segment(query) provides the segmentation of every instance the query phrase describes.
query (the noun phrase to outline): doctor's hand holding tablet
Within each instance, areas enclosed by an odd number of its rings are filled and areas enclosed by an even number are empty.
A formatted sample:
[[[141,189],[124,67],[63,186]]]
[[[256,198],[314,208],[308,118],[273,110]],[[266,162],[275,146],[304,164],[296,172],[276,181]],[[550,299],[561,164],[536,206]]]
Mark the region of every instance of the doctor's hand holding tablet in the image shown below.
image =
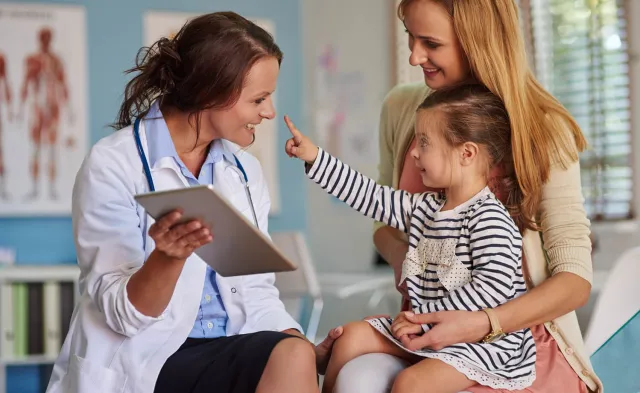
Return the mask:
[[[182,211],[178,209],[163,216],[150,227],[148,233],[155,243],[155,251],[170,259],[174,259],[183,260],[187,258],[197,249],[213,240],[212,234],[210,230],[204,223],[197,219],[184,223],[178,223],[183,217]]]

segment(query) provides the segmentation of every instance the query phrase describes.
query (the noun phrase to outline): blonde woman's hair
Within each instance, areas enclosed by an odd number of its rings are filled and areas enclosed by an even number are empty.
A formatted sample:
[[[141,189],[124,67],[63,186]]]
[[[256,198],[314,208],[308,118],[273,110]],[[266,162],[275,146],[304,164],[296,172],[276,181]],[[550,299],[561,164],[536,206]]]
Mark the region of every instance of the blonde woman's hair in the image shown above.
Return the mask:
[[[527,62],[524,41],[520,30],[517,7],[514,0],[401,0],[398,9],[398,17],[403,21],[408,5],[416,1],[430,1],[442,5],[450,14],[457,37],[468,59],[473,77],[502,100],[509,115],[512,130],[511,145],[513,164],[517,180],[522,192],[522,214],[536,221],[538,207],[540,203],[543,185],[548,181],[551,165],[556,163],[565,168],[578,160],[578,153],[584,150],[587,144],[578,124],[560,102],[549,93],[536,81]],[[534,222],[529,223],[528,228],[538,230],[539,226]]]

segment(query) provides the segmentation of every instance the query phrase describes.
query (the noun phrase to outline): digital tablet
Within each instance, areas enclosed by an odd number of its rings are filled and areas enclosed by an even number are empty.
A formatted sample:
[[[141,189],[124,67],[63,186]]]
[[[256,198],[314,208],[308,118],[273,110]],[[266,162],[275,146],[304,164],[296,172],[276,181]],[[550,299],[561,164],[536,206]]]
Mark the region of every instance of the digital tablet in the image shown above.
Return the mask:
[[[185,222],[196,218],[200,219],[210,227],[214,239],[209,243],[195,250],[196,254],[206,262],[214,271],[222,276],[235,276],[296,270],[297,266],[288,259],[274,245],[270,239],[266,236],[252,223],[214,190],[212,185],[199,186],[140,194],[135,196],[135,200],[146,209],[147,213],[156,220],[168,213],[179,208],[184,212],[181,222]]]

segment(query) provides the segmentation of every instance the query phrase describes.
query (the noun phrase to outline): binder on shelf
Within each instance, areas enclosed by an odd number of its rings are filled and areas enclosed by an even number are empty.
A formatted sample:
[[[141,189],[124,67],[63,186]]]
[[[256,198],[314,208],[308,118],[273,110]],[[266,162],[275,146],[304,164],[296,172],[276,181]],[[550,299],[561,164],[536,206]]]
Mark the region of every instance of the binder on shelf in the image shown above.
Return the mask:
[[[0,283],[0,325],[2,329],[0,340],[0,355],[4,358],[12,357],[14,353],[14,334],[13,311],[13,289],[11,284],[7,283]]]
[[[60,290],[58,282],[54,281],[49,281],[44,284],[43,290],[44,304],[44,352],[46,356],[56,357],[61,347],[61,319],[60,312],[61,308],[60,301]]]
[[[75,304],[75,287],[73,282],[60,282],[60,299],[61,337],[66,337],[69,330],[72,315]]]
[[[32,282],[27,284],[27,355],[40,355],[44,353],[44,333],[43,284],[40,282]]]
[[[27,287],[25,283],[20,282],[12,284],[13,288],[13,292],[14,340],[14,355],[17,357],[24,357],[27,353]]]

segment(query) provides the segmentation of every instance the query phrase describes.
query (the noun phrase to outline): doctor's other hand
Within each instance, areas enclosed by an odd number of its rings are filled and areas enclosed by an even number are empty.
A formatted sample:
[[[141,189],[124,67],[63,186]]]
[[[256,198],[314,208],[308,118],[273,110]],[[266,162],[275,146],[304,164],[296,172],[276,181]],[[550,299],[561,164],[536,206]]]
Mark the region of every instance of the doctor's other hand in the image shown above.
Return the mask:
[[[330,331],[325,339],[319,344],[315,346],[316,359],[317,371],[319,375],[324,375],[331,355],[333,345],[336,340],[342,335],[343,331],[342,325],[335,328]]]
[[[149,229],[149,236],[155,241],[155,251],[161,253],[170,259],[183,261],[187,259],[196,249],[212,241],[213,237],[209,228],[200,221],[196,220],[178,224],[178,222],[182,217],[182,211],[176,210],[165,215],[155,222]]]
[[[284,120],[292,135],[292,138],[288,139],[285,145],[285,150],[289,157],[295,157],[300,159],[309,164],[313,164],[318,154],[318,147],[308,138],[301,133],[295,126],[289,117],[285,115]]]

